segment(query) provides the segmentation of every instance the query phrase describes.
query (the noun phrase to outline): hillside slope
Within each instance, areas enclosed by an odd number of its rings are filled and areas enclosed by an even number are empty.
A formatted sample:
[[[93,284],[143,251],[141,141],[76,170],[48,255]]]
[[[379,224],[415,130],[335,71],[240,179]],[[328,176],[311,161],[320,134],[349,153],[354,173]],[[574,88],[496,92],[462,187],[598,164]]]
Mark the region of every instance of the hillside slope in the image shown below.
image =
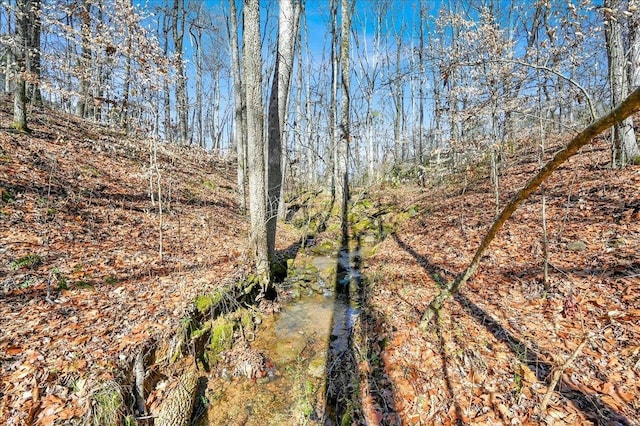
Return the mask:
[[[156,169],[151,167],[151,146],[147,141],[131,139],[109,129],[92,126],[76,118],[47,111],[43,115],[34,111],[30,125],[34,131],[31,135],[0,131],[0,319],[0,423],[9,425],[40,424],[76,424],[90,407],[92,386],[113,378],[130,362],[136,348],[149,339],[174,329],[196,294],[212,290],[247,273],[247,225],[238,208],[233,166],[199,149],[158,144]],[[3,102],[0,114],[0,126],[7,129],[11,121],[8,104]],[[163,200],[161,217],[157,200],[159,171]],[[160,219],[162,219],[162,259],[160,259]],[[47,281],[51,286],[50,302],[46,300]],[[156,194],[152,203],[150,190]]]
[[[447,304],[436,327],[425,333],[418,329],[420,317],[444,280],[450,281],[467,266],[494,217],[493,190],[487,165],[475,167],[445,183],[423,189],[407,188],[391,196],[413,200],[419,213],[380,246],[376,255],[367,262],[371,282],[370,309],[381,350],[385,377],[379,378],[372,403],[380,417],[391,423],[399,419],[408,424],[564,424],[636,424],[640,418],[640,217],[640,166],[615,171],[608,168],[609,150],[602,140],[595,147],[587,147],[553,175],[546,186],[550,263],[550,292],[545,292],[542,282],[542,259],[541,196],[539,191],[519,209],[490,247],[478,271],[459,296]],[[501,207],[538,169],[536,155],[510,158],[500,184]],[[544,413],[538,412],[554,371],[566,367]],[[565,366],[565,362],[575,352],[576,360]]]

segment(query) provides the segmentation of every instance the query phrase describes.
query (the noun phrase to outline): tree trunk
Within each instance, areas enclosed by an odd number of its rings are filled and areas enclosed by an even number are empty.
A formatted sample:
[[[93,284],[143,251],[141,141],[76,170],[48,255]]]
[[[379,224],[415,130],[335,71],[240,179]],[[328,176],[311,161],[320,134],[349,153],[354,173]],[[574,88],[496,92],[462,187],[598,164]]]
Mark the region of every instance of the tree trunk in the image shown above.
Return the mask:
[[[640,1],[636,0],[630,0],[629,3],[628,9],[631,14],[628,19],[629,49],[629,82],[630,90],[632,91],[640,87]]]
[[[404,147],[401,139],[402,135],[402,124],[404,108],[403,97],[403,92],[401,72],[401,60],[402,38],[398,35],[396,38],[396,58],[395,62],[396,66],[396,74],[392,85],[393,89],[393,97],[395,109],[394,124],[394,160],[395,164],[401,163],[404,159]]]
[[[229,46],[231,55],[231,71],[233,83],[234,108],[233,133],[234,143],[237,155],[237,184],[239,193],[240,211],[244,214],[247,208],[245,188],[246,180],[246,161],[245,157],[246,147],[246,124],[244,118],[244,88],[242,83],[239,54],[237,15],[235,0],[230,0],[230,12],[228,29],[230,44]]]
[[[293,67],[294,49],[298,26],[297,21],[299,16],[300,4],[296,4],[295,8],[292,0],[279,0],[278,44],[275,62],[275,70],[270,97],[268,123],[268,164],[267,175],[268,179],[267,222],[268,249],[271,257],[275,250],[275,241],[277,221],[283,179],[282,166],[282,153],[283,145],[286,141],[285,131],[289,91]]]
[[[342,0],[341,5],[340,58],[341,106],[340,137],[336,151],[336,175],[337,179],[336,184],[336,199],[343,203],[343,217],[349,195],[348,161],[349,157],[349,148],[351,136],[350,131],[350,58],[349,54],[350,44],[351,16],[351,10],[352,4],[350,0]]]
[[[30,0],[31,4],[28,11],[28,19],[29,23],[28,30],[28,46],[29,50],[28,63],[28,70],[31,74],[34,81],[28,85],[28,98],[33,105],[42,105],[42,98],[39,84],[41,76],[41,19],[40,15],[41,11],[41,0]]]
[[[84,118],[86,112],[88,92],[90,83],[91,58],[92,54],[90,37],[91,31],[91,4],[89,0],[80,0],[81,42],[81,55],[78,66],[79,70],[79,98],[76,107],[76,113],[79,117]]]
[[[188,122],[189,112],[187,85],[187,78],[185,72],[183,60],[183,46],[185,19],[184,0],[175,0],[173,8],[172,29],[176,59],[175,63],[177,76],[176,87],[176,98],[178,117],[178,123],[180,135],[180,143],[185,144],[189,142]]]
[[[31,5],[29,0],[17,0],[16,5],[15,45],[15,50],[13,54],[17,66],[16,73],[16,83],[14,89],[14,114],[13,127],[21,132],[28,132],[27,120],[26,97],[26,84],[24,76],[26,63],[25,62],[27,56],[28,18],[28,11]]]
[[[244,0],[244,21],[243,71],[247,113],[246,117],[248,153],[249,191],[249,203],[251,228],[250,239],[256,258],[257,277],[264,291],[271,286],[269,251],[268,251],[266,223],[267,219],[266,200],[265,160],[263,134],[262,77],[262,67],[260,29],[260,13],[259,0]]]
[[[338,106],[337,108],[338,96],[338,55],[337,50],[338,38],[337,15],[337,10],[338,0],[330,0],[331,20],[331,50],[330,54],[331,66],[331,90],[329,102],[328,132],[329,134],[329,154],[330,152],[329,164],[331,164],[331,190],[332,198],[335,198],[338,184],[338,175],[336,154],[338,143],[337,124]]]
[[[605,32],[609,72],[609,79],[611,91],[612,107],[617,106],[628,94],[627,65],[622,37],[622,30],[620,22],[621,16],[613,16],[607,9],[617,13],[621,5],[621,0],[605,0]],[[618,165],[622,167],[640,158],[640,150],[637,145],[632,118],[630,117],[614,126],[614,145],[613,150],[614,154],[613,165]]]
[[[203,102],[203,83],[202,79],[203,69],[203,54],[202,45],[203,27],[200,21],[201,5],[199,5],[198,14],[191,24],[190,29],[192,44],[195,48],[195,69],[196,73],[195,78],[195,91],[196,99],[194,109],[194,126],[196,130],[196,142],[201,148],[206,148],[204,133],[203,111],[204,107]]]
[[[628,117],[640,110],[640,89],[637,89],[615,109],[608,114],[586,128],[571,140],[569,144],[555,155],[521,190],[517,192],[509,203],[504,208],[494,222],[476,251],[472,261],[465,271],[452,282],[447,284],[432,301],[422,317],[421,324],[422,329],[427,328],[447,300],[458,292],[459,288],[465,284],[475,273],[486,250],[506,222],[521,204],[559,167],[571,157],[575,155],[582,147],[588,144],[596,137],[612,126],[620,123]]]
[[[126,57],[124,82],[122,103],[120,113],[120,125],[126,132],[129,125],[129,102],[130,90],[132,75],[131,76],[132,68],[132,40],[133,36],[132,29],[129,25],[127,28],[126,41],[127,44],[125,53]],[[131,7],[131,3],[129,3],[128,7]]]
[[[172,133],[171,114],[171,94],[169,84],[169,75],[170,71],[169,60],[169,44],[170,22],[170,17],[168,11],[169,7],[168,2],[169,0],[166,0],[167,2],[164,6],[165,10],[162,20],[163,52],[164,57],[166,61],[167,67],[164,74],[163,83],[163,121],[164,137],[166,141],[171,142],[173,137]]]

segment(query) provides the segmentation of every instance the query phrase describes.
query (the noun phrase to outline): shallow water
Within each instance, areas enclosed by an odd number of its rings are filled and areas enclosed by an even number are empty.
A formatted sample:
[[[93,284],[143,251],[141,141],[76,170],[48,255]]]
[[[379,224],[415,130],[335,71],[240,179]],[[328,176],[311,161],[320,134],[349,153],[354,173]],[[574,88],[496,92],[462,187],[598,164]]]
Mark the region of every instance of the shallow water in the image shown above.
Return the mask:
[[[214,378],[209,379],[210,405],[203,424],[217,425],[230,424],[262,425],[323,424],[325,376],[328,351],[337,352],[347,350],[349,329],[353,324],[357,311],[339,298],[323,296],[314,296],[301,299],[284,307],[280,313],[264,320],[257,331],[255,341],[251,343],[251,347],[263,353],[276,367],[273,376],[262,379],[252,380],[243,377],[230,379]]]
[[[324,424],[327,417],[325,395],[327,372],[327,353],[331,364],[341,358],[340,354],[349,349],[351,331],[360,311],[345,295],[334,295],[327,283],[335,282],[336,259],[329,257],[317,257],[311,260],[320,273],[321,279],[327,278],[325,295],[308,296],[284,305],[278,314],[265,318],[256,331],[256,339],[250,343],[251,348],[262,353],[275,367],[270,375],[262,379],[232,378],[210,378],[208,385],[209,407],[201,425],[263,425]],[[355,279],[356,271],[347,273],[345,280]],[[347,258],[340,261],[348,268],[350,262]]]

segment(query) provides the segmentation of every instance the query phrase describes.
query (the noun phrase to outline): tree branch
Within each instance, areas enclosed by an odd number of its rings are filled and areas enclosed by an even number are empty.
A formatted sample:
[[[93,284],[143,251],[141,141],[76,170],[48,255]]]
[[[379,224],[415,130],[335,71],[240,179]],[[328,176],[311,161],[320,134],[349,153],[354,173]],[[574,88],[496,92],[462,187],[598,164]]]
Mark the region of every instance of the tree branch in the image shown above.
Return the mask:
[[[519,206],[523,202],[561,165],[574,155],[584,146],[588,144],[597,136],[614,125],[619,123],[636,112],[640,111],[640,89],[635,89],[622,103],[609,113],[590,125],[575,137],[571,141],[564,149],[560,151],[515,195],[494,222],[484,239],[478,248],[472,261],[466,270],[444,288],[440,292],[432,301],[423,316],[421,322],[421,328],[426,329],[448,298],[455,294],[475,273],[482,257],[489,245],[506,222]]]

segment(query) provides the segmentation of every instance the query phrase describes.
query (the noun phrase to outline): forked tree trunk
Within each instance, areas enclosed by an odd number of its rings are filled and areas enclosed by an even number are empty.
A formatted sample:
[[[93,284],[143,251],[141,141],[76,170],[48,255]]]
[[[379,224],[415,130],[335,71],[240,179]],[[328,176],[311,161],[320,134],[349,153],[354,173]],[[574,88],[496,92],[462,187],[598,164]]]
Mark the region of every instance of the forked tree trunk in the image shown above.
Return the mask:
[[[457,293],[460,287],[464,285],[476,272],[483,254],[506,222],[516,210],[520,204],[526,200],[556,169],[574,155],[584,146],[588,144],[596,137],[614,125],[618,124],[640,110],[640,89],[636,89],[633,93],[611,112],[586,128],[575,137],[571,141],[564,149],[560,151],[518,192],[514,196],[510,202],[502,211],[492,225],[476,252],[472,261],[465,271],[452,282],[447,284],[432,301],[422,317],[421,328],[426,329],[448,299]]]

